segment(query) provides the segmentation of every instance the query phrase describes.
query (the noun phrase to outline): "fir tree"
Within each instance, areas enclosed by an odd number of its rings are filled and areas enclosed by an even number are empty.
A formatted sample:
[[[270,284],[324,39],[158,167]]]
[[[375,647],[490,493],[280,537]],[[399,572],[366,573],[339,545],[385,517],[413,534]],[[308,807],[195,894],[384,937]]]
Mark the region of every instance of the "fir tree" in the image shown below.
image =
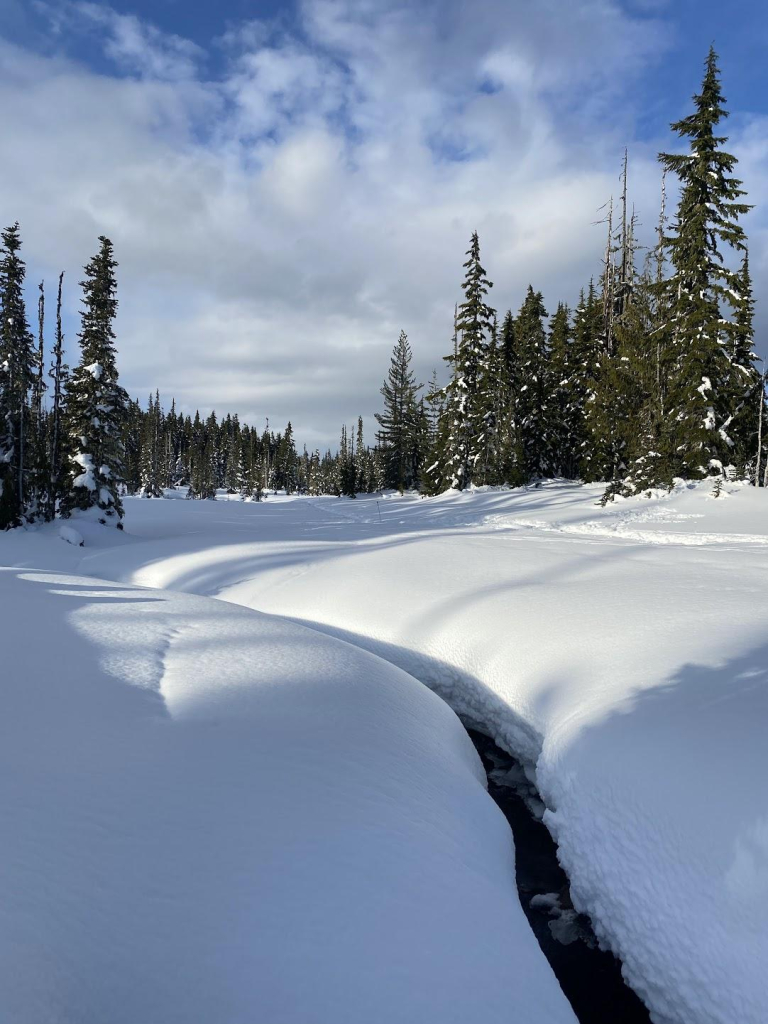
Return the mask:
[[[417,394],[422,385],[418,384],[411,368],[412,353],[406,333],[402,331],[394,348],[387,377],[380,391],[384,399],[384,412],[375,414],[379,425],[378,440],[384,462],[385,485],[401,492],[416,485],[417,468],[414,464],[415,437],[418,431],[418,409]]]
[[[18,222],[2,232],[2,246],[0,262],[0,396],[0,530],[21,525],[28,512],[29,431],[31,419],[28,397],[36,378],[36,358],[33,338],[28,325],[23,294],[25,265],[19,254],[21,245]]]
[[[274,463],[274,479],[273,484],[276,489],[284,489],[287,495],[294,493],[297,487],[297,466],[298,458],[295,446],[294,433],[290,420],[283,435],[280,438],[276,449]]]
[[[141,449],[141,493],[148,498],[162,497],[162,443],[163,425],[162,410],[160,404],[159,395],[156,391],[155,397],[149,396],[147,413],[144,418]]]
[[[565,386],[566,415],[570,440],[566,456],[569,476],[582,478],[586,480],[600,480],[603,476],[604,461],[599,446],[595,446],[594,437],[588,428],[588,406],[593,399],[595,383],[599,360],[602,352],[601,337],[603,311],[601,302],[591,281],[587,295],[582,292],[575,311],[567,377]]]
[[[556,439],[553,421],[554,411],[549,408],[550,379],[544,321],[547,315],[541,294],[529,287],[515,324],[515,342],[518,371],[518,385],[515,397],[517,428],[519,432],[525,480],[535,479],[553,475],[556,471]]]
[[[512,312],[508,310],[505,315],[500,330],[499,342],[494,365],[489,366],[489,377],[496,396],[496,407],[495,419],[497,459],[496,482],[516,486],[527,482],[518,421],[517,399],[521,382],[516,345],[515,322]]]
[[[40,282],[38,286],[39,291],[38,306],[38,325],[37,346],[35,350],[35,374],[32,390],[28,447],[29,459],[27,504],[29,517],[46,517],[50,506],[49,491],[50,480],[48,456],[48,421],[43,402],[46,388],[45,379],[45,350],[44,346],[45,300],[44,282]]]
[[[554,471],[557,475],[574,476],[575,462],[572,440],[572,427],[569,421],[568,394],[568,379],[571,357],[571,331],[569,308],[560,301],[550,321],[548,345],[549,351],[549,393],[550,421],[552,425],[552,437],[554,452]]]
[[[242,440],[242,436],[238,416],[236,414],[228,419],[226,465],[224,486],[229,494],[240,494],[243,483],[244,467]]]
[[[84,293],[81,331],[79,335],[81,353],[79,364],[68,381],[66,396],[67,444],[69,458],[69,481],[61,502],[62,514],[67,517],[75,510],[99,509],[99,522],[112,521],[122,529],[123,508],[118,488],[123,480],[123,452],[120,434],[128,398],[118,381],[113,325],[117,310],[115,267],[112,244],[105,236],[99,236],[100,250],[85,267],[85,280],[81,283]]]
[[[728,349],[736,329],[724,320],[721,306],[738,287],[738,275],[727,268],[719,247],[723,244],[736,251],[745,249],[745,235],[737,220],[750,208],[739,200],[744,194],[740,181],[731,175],[737,159],[721,149],[726,137],[715,134],[718,123],[727,115],[721,90],[716,53],[710,48],[701,92],[694,97],[695,112],[672,125],[673,130],[690,143],[688,154],[659,154],[663,167],[679,176],[681,188],[677,216],[664,242],[674,270],[669,284],[674,354],[667,416],[674,425],[666,483],[670,483],[673,475],[691,478],[724,474],[731,461],[733,443],[727,432],[732,413]]]
[[[735,287],[730,294],[730,300],[734,310],[733,329],[728,340],[729,374],[727,382],[728,404],[731,415],[723,427],[732,442],[732,460],[740,477],[751,475],[756,479],[757,443],[762,395],[762,374],[756,367],[757,357],[754,347],[754,301],[748,255],[745,251],[740,272],[736,278]]]
[[[483,388],[488,376],[485,371],[488,345],[494,328],[495,312],[485,301],[485,297],[492,286],[480,261],[479,235],[474,231],[464,266],[466,272],[463,284],[464,300],[459,306],[456,321],[456,331],[459,335],[455,354],[447,358],[453,369],[452,379],[446,389],[445,416],[447,420],[447,435],[439,475],[451,487],[461,489],[468,487],[482,474],[486,447],[487,403]]]

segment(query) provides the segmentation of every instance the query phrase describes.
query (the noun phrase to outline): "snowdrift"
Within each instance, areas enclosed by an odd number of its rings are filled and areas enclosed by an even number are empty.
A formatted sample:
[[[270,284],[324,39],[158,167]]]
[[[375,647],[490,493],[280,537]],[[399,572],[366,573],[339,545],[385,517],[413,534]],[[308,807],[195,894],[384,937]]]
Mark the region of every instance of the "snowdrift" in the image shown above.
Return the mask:
[[[0,728],[0,1020],[5,1023],[140,1024],[312,1024],[504,1021],[569,1023],[575,1020],[523,918],[514,887],[513,851],[506,823],[484,789],[484,776],[474,749],[452,710],[415,680],[371,655],[296,625],[207,598],[165,594],[54,571],[0,569],[3,652]],[[82,551],[54,538],[67,558]]]

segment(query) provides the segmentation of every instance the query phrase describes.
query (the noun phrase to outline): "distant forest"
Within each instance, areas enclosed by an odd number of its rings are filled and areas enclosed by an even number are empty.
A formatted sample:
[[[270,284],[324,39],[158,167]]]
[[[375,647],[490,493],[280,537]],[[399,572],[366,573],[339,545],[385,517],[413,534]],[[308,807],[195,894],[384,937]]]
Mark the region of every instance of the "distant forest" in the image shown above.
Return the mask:
[[[445,356],[449,381],[442,385],[436,370],[428,387],[416,381],[408,337],[400,334],[383,387],[373,446],[366,443],[363,422],[343,427],[337,452],[297,451],[291,423],[280,433],[254,428],[229,415],[221,420],[163,410],[157,393],[143,409],[119,384],[113,326],[117,310],[116,262],[111,241],[102,235],[96,255],[85,267],[78,365],[71,371],[64,363],[61,313],[63,273],[58,280],[52,365],[45,366],[45,291],[40,283],[36,335],[31,331],[24,299],[25,270],[18,223],[3,230],[0,287],[0,529],[90,510],[101,522],[122,526],[124,494],[162,496],[164,488],[187,487],[190,499],[212,499],[220,487],[247,500],[259,500],[267,490],[348,496],[390,488],[417,489],[427,495],[479,485],[526,485],[551,476],[606,483],[603,500],[672,486],[674,480],[711,478],[716,496],[727,479],[746,479],[757,486],[768,486],[768,459],[764,441],[765,383],[754,349],[754,308],[746,235],[739,221],[750,208],[718,126],[727,115],[715,51],[710,49],[700,93],[694,96],[692,113],[670,127],[687,145],[687,153],[660,153],[662,179],[656,243],[639,265],[635,215],[629,203],[626,153],[621,198],[608,204],[606,242],[599,276],[584,289],[574,310],[560,301],[549,316],[541,293],[530,286],[517,312],[497,313],[488,300],[492,286],[482,265],[478,234],[473,233],[464,263],[463,298],[454,308],[452,350]],[[667,212],[666,181],[670,173],[680,182],[675,212]]]

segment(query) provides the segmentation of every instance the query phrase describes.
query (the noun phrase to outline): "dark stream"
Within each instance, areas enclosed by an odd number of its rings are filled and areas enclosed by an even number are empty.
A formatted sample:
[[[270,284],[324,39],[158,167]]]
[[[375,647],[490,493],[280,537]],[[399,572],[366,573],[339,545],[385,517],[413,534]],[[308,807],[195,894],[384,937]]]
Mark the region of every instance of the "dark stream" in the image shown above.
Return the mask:
[[[528,808],[536,795],[529,785],[526,802],[514,782],[516,777],[526,784],[519,765],[486,736],[469,729],[469,734],[482,759],[489,778],[489,792],[505,815],[512,829],[515,843],[516,881],[521,904],[533,931],[579,1021],[583,1024],[650,1024],[649,1011],[623,980],[620,962],[608,951],[600,950],[588,918],[575,912],[570,899],[568,879],[558,861],[556,845],[545,825]]]

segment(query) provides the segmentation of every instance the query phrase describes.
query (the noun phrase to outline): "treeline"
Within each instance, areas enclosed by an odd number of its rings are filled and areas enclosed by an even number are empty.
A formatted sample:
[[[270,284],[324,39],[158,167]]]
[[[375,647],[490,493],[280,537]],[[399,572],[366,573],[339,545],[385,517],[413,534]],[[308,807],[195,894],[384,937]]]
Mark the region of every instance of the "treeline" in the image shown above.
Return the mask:
[[[342,431],[338,452],[297,451],[292,424],[290,420],[283,432],[273,433],[268,426],[261,432],[241,421],[237,415],[228,415],[219,421],[214,411],[204,420],[197,411],[194,416],[178,414],[173,401],[169,413],[163,412],[158,393],[150,397],[144,411],[136,401],[128,402],[123,431],[124,465],[124,485],[129,494],[160,498],[166,488],[187,488],[187,498],[214,499],[218,490],[258,502],[270,490],[294,494],[349,494],[378,490],[384,486],[380,453],[367,447],[363,437],[363,421],[359,418],[355,436],[348,438],[346,428]]]
[[[388,487],[417,487],[426,493],[486,484],[522,485],[548,476],[607,482],[605,499],[672,485],[674,478],[713,478],[716,494],[726,479],[745,478],[764,487],[768,481],[764,438],[765,378],[756,365],[753,324],[754,306],[745,233],[738,221],[749,209],[717,125],[726,115],[715,51],[709,51],[701,93],[694,97],[694,113],[671,126],[690,145],[686,154],[660,154],[664,174],[656,244],[639,263],[635,213],[629,207],[625,154],[622,195],[617,209],[608,204],[606,246],[600,278],[583,291],[573,312],[562,301],[548,318],[542,294],[530,287],[517,313],[508,310],[500,320],[487,299],[492,286],[481,263],[478,235],[473,235],[464,266],[463,300],[456,308],[448,385],[439,388],[435,378],[425,395],[410,371],[410,349],[404,335],[398,342],[383,393],[385,406],[379,437]],[[678,176],[680,192],[675,216],[667,222],[665,181],[668,171]]]

